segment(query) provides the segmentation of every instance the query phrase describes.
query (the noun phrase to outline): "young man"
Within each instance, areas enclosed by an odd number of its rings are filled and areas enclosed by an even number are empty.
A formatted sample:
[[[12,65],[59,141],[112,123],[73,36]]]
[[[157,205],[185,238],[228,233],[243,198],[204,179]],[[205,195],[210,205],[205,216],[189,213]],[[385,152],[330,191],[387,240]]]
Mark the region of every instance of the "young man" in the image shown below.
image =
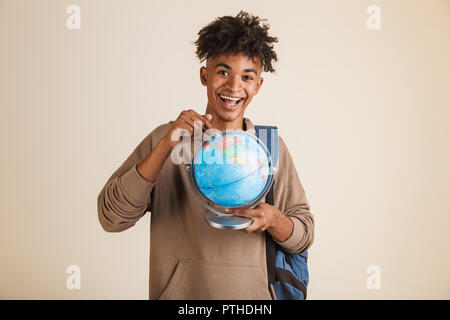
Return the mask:
[[[119,232],[132,227],[147,211],[151,211],[150,286],[149,299],[272,299],[267,282],[265,236],[263,231],[269,232],[273,239],[289,252],[304,252],[312,245],[314,233],[314,219],[293,162],[283,139],[279,137],[279,164],[274,186],[274,206],[262,202],[251,210],[232,210],[231,213],[252,218],[254,222],[243,231],[214,229],[203,220],[206,210],[194,195],[187,176],[184,164],[175,164],[171,159],[171,151],[179,142],[180,130],[185,130],[193,136],[195,124],[200,123],[203,129],[241,129],[254,134],[254,123],[244,116],[245,110],[263,84],[262,71],[273,72],[272,60],[276,61],[277,57],[272,45],[277,39],[268,35],[269,26],[258,18],[241,11],[236,17],[226,16],[218,18],[200,31],[196,43],[198,56],[201,61],[206,60],[206,67],[200,68],[200,81],[207,89],[208,101],[205,114],[201,115],[192,110],[183,110],[176,120],[158,126],[142,141],[124,163],[113,174],[98,196],[98,216],[104,231]]]

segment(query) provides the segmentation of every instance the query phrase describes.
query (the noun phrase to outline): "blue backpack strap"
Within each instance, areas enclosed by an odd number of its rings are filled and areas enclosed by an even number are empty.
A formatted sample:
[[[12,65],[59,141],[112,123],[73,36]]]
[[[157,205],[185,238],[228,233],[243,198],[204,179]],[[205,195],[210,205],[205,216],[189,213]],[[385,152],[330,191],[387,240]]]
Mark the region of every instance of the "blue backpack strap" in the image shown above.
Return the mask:
[[[272,164],[275,171],[277,170],[278,162],[278,128],[274,126],[262,126],[256,125],[255,127],[256,135],[266,146],[272,158]],[[266,237],[266,258],[269,290],[274,300],[276,299],[275,290],[273,286],[276,280],[275,268],[276,252],[275,243],[269,233],[265,231]],[[274,182],[266,195],[266,203],[274,205],[273,188]]]
[[[275,173],[278,167],[278,158],[279,152],[278,143],[279,139],[278,132],[278,126],[271,126],[255,125],[256,136],[265,144],[271,156],[272,160],[272,167]]]
[[[308,276],[306,261],[307,257],[307,252],[300,255],[286,252],[276,243],[268,232],[266,232],[266,257],[268,281],[269,290],[273,299],[286,299],[291,300],[306,299],[307,290]],[[266,146],[272,158],[272,163],[275,173],[278,167],[278,128],[274,126],[259,126],[255,126],[256,135]],[[266,196],[266,203],[274,205],[273,183]]]

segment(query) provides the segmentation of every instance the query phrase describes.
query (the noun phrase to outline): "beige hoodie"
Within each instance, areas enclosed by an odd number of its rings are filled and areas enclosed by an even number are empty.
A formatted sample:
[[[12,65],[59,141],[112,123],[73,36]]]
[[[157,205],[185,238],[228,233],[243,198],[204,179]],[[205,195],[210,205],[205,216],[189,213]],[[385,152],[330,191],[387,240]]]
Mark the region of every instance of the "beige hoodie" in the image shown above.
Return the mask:
[[[151,212],[150,237],[150,299],[271,299],[268,287],[266,264],[265,237],[263,233],[246,233],[241,231],[216,229],[209,226],[204,219],[206,210],[193,193],[189,182],[185,164],[174,164],[169,156],[164,164],[156,181],[152,183],[144,179],[135,168],[156,146],[160,139],[164,137],[170,128],[172,121],[156,128],[141,142],[127,159],[113,174],[98,195],[98,218],[104,230],[110,232],[120,232],[132,227],[147,211]],[[274,205],[294,221],[293,233],[286,241],[279,244],[287,251],[300,253],[305,251],[312,245],[314,234],[314,219],[290,154],[280,135],[279,140],[279,163],[274,185]],[[248,118],[244,118],[244,130],[255,135],[254,125]]]

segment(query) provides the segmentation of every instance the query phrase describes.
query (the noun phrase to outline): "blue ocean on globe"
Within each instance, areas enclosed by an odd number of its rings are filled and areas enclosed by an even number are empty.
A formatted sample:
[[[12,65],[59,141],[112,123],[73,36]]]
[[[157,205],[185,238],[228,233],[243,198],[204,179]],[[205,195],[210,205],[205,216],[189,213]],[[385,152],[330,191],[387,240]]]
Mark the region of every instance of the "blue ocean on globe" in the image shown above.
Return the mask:
[[[266,149],[260,145],[256,139],[248,134],[241,130],[232,130],[232,133],[218,134],[202,145],[202,149],[196,154],[193,162],[195,182],[198,189],[207,199],[216,204],[225,207],[238,207],[247,205],[258,198],[264,191],[269,182],[270,166],[271,163]]]

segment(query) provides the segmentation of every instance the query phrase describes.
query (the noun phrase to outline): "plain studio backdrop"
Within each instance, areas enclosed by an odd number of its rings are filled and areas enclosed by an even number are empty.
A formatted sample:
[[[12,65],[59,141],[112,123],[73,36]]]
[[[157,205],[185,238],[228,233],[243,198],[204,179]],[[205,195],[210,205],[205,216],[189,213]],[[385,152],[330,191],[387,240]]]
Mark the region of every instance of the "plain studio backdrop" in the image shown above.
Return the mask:
[[[450,0],[392,1],[260,1],[106,1],[24,1],[0,1],[1,212],[0,235],[0,299],[148,299],[149,235],[150,213],[146,214],[132,229],[116,234],[103,232],[97,217],[97,196],[107,180],[148,133],[161,124],[175,119],[182,110],[192,108],[202,114],[206,107],[206,88],[200,85],[199,70],[201,65],[195,56],[194,42],[200,29],[218,16],[235,15],[242,9],[269,20],[271,34],[280,38],[275,48],[279,56],[275,74],[263,74],[265,81],[259,93],[248,107],[246,114],[256,124],[277,125],[289,148],[316,220],[314,244],[310,250],[310,299],[450,299],[450,293],[450,89]],[[68,289],[67,282],[71,265],[80,267],[81,289]],[[70,4],[80,9],[80,29],[67,28]],[[373,24],[370,5],[377,5],[380,28],[370,29]]]

